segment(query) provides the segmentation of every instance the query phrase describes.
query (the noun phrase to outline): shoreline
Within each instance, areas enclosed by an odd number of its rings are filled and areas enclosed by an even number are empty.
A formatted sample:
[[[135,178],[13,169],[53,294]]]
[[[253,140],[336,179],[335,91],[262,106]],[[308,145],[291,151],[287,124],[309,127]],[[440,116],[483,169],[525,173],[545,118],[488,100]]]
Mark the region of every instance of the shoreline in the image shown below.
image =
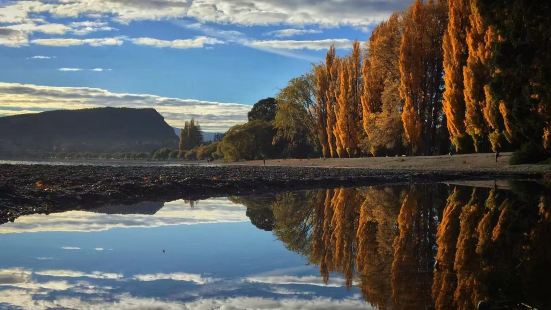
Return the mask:
[[[179,199],[197,200],[212,197],[257,194],[282,191],[322,188],[376,185],[415,182],[429,183],[456,180],[477,180],[516,179],[539,180],[548,175],[549,170],[525,169],[515,171],[478,169],[462,170],[445,170],[379,169],[348,167],[307,167],[266,165],[262,166],[243,163],[206,166],[197,165],[183,166],[108,166],[74,165],[70,166],[56,165],[28,165],[0,164],[0,224],[25,214],[36,213],[46,213],[74,209],[86,209],[112,203],[129,204],[141,201],[167,201]]]

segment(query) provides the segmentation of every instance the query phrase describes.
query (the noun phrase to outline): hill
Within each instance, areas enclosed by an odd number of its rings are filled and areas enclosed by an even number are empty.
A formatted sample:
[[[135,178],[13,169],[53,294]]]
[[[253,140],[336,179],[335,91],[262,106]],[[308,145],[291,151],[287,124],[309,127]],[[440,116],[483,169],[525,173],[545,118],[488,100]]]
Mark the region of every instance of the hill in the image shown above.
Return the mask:
[[[111,153],[120,152],[149,152],[162,147],[177,148],[178,138],[171,127],[166,123],[161,115],[154,109],[111,108],[107,107],[77,110],[61,110],[4,117],[0,117],[0,156],[6,157],[21,156],[39,157],[48,154],[67,152]]]

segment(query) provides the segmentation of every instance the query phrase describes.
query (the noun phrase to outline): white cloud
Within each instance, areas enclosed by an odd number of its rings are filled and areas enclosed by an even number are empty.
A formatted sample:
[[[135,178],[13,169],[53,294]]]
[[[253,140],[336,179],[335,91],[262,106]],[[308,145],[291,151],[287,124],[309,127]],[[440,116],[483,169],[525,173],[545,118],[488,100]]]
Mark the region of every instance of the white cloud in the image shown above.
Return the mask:
[[[162,40],[147,37],[137,38],[131,40],[134,44],[139,45],[152,46],[154,47],[165,48],[165,47],[182,49],[195,48],[201,48],[206,45],[223,44],[224,42],[215,38],[208,37],[204,36],[200,36],[192,39]]]
[[[99,46],[114,46],[123,44],[123,38],[119,37],[110,37],[108,38],[91,38],[87,39],[65,38],[57,38],[39,39],[35,39],[30,42],[38,45],[53,46],[72,46],[87,45],[96,47]]]
[[[46,56],[40,55],[36,55],[29,58],[32,59],[48,59],[57,58],[54,56]]]
[[[263,40],[251,41],[249,44],[254,47],[260,48],[281,49],[299,50],[302,49],[319,50],[323,50],[327,49],[332,45],[339,49],[347,49],[352,47],[352,41],[348,39],[323,39],[321,40]]]
[[[64,24],[52,23],[39,24],[32,22],[17,24],[6,26],[4,28],[21,31],[27,33],[39,32],[47,34],[55,34],[60,35],[66,33],[70,28]]]
[[[222,30],[214,27],[199,23],[187,23],[179,22],[177,24],[185,28],[201,32],[206,35],[218,38],[228,43],[234,43],[267,52],[288,57],[306,60],[312,62],[316,62],[321,59],[302,53],[302,50],[320,50],[328,48],[332,43],[338,48],[350,48],[352,43],[347,39],[330,39],[314,41],[271,40],[265,41],[251,39],[241,32],[233,30]]]
[[[251,107],[247,105],[235,103],[224,103],[191,99],[171,98],[145,94],[117,93],[98,88],[78,87],[59,87],[14,83],[0,83],[0,116],[19,114],[27,112],[37,112],[49,110],[70,109],[75,109],[110,106],[114,107],[155,108],[171,126],[183,128],[184,121],[194,117],[205,131],[214,132],[223,132],[233,125],[246,122],[247,114]]]
[[[76,72],[86,70],[81,68],[67,67],[61,67],[63,68],[59,68],[58,71],[67,72]],[[95,67],[97,68],[87,69],[89,71],[95,72],[99,72],[112,71],[112,69],[108,68],[107,68]]]
[[[67,72],[73,72],[80,71],[83,69],[79,68],[65,67],[61,67],[63,68],[59,68],[58,71]]]
[[[311,29],[297,29],[289,28],[287,29],[283,29],[267,32],[266,35],[270,36],[274,36],[280,38],[296,36],[308,34],[318,34],[323,32],[321,30]]]
[[[349,25],[356,26],[363,26],[380,21],[389,16],[392,11],[402,9],[411,2],[404,0],[390,1],[350,0],[345,3],[341,0],[324,0],[318,1],[304,0],[300,1],[292,0],[196,0],[191,2],[187,15],[203,22],[226,23],[245,25],[258,25],[281,24],[298,25],[317,24],[327,26]]]
[[[22,31],[5,28],[0,27],[0,45],[11,47],[18,47],[28,45],[28,35],[27,33]]]
[[[113,70],[109,68],[102,68],[98,67],[96,68],[90,69],[90,71],[98,72],[111,71]]]
[[[108,0],[104,1],[86,0],[76,0],[51,2],[32,0],[31,1],[11,2],[6,3],[0,12],[0,22],[7,23],[21,23],[27,21],[30,15],[38,13],[48,13],[56,17],[74,18],[81,17],[105,17],[121,23],[127,23],[137,20],[152,20],[175,19],[190,17],[202,22],[225,23],[244,25],[258,25],[279,24],[300,25],[317,24],[327,26],[349,25],[361,27],[382,21],[394,11],[403,9],[410,4],[410,0],[349,0],[345,3],[341,0],[322,0],[318,1],[306,0],[299,1],[295,0],[191,0],[187,1],[167,0],[159,0],[153,1],[145,0],[123,1]]]
[[[177,281],[192,282],[196,284],[201,285],[214,282],[219,280],[219,279],[208,277],[204,277],[199,274],[195,274],[176,272],[178,273],[166,273],[144,274],[139,274],[134,276],[133,279],[139,281],[146,282],[162,280],[170,280]]]
[[[68,25],[71,29],[71,32],[77,35],[85,35],[93,32],[108,31],[112,31],[117,29],[112,27],[106,22],[98,21],[80,21],[78,22],[72,22]]]

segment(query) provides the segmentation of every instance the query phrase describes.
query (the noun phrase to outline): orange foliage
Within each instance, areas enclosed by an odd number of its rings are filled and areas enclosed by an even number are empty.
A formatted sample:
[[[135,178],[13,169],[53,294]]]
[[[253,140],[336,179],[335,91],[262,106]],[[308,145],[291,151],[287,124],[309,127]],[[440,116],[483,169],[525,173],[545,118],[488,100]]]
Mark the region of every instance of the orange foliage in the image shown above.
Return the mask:
[[[438,152],[437,145],[439,132],[443,135],[442,126],[443,115],[441,102],[443,81],[442,54],[441,43],[446,21],[446,14],[445,5],[439,2],[430,1],[425,4],[421,1],[417,0],[408,11],[404,18],[404,31],[401,45],[399,62],[401,78],[400,93],[404,103],[402,115],[405,137],[414,154],[430,154]]]
[[[463,76],[463,68],[466,64],[468,53],[465,32],[468,26],[469,8],[469,0],[450,0],[448,3],[448,24],[443,40],[443,55],[444,75],[445,89],[443,95],[443,109],[446,116],[448,130],[451,142],[454,145],[457,152],[466,151],[470,149],[465,140],[466,131],[465,126],[465,106]]]

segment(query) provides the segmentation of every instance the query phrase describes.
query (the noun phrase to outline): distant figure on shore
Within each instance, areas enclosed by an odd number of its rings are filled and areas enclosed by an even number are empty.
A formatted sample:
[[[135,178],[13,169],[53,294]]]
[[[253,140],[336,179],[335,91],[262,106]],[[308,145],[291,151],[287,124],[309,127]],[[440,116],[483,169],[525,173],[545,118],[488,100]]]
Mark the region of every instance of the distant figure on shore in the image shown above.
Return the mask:
[[[500,155],[499,150],[496,150],[495,157],[495,161],[497,164],[498,160],[498,159]]]

